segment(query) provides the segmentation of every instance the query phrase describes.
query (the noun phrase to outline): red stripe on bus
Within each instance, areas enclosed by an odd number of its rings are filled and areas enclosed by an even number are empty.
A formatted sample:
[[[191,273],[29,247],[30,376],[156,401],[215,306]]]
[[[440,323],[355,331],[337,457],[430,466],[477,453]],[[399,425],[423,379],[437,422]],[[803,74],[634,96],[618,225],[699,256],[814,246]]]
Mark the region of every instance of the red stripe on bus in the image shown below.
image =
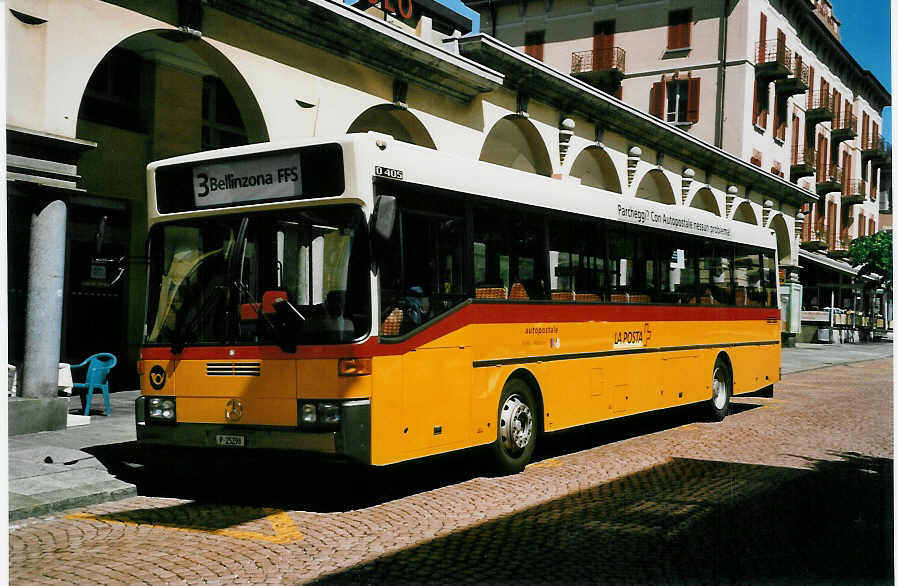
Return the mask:
[[[602,305],[502,303],[468,303],[409,338],[393,343],[380,343],[375,335],[357,344],[315,345],[298,346],[296,353],[287,353],[275,346],[197,346],[185,348],[181,354],[175,355],[167,345],[141,348],[141,358],[145,360],[174,360],[325,359],[403,354],[468,325],[478,324],[527,323],[561,323],[595,321],[616,322],[707,321],[780,320],[780,311],[774,308],[695,306],[630,305]]]

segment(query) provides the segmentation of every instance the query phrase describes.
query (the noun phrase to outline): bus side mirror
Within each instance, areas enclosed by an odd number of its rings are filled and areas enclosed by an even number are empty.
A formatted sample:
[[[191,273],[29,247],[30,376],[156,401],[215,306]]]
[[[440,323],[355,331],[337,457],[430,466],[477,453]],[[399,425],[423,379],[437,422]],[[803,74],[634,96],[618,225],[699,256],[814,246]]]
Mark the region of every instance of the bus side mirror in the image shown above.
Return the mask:
[[[373,237],[377,238],[384,242],[389,241],[391,238],[395,223],[397,203],[395,196],[381,195],[376,198],[373,214],[371,220],[370,230]]]

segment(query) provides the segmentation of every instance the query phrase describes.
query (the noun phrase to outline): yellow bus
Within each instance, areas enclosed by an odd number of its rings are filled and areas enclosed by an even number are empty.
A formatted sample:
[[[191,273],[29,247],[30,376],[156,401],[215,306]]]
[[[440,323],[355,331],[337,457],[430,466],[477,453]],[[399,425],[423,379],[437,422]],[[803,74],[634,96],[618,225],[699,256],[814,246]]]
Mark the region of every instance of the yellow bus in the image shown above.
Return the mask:
[[[210,450],[288,450],[324,454],[377,466],[487,444],[501,473],[515,473],[528,463],[540,435],[599,421],[690,404],[701,404],[710,420],[724,419],[731,395],[772,388],[780,369],[780,314],[777,308],[775,238],[770,230],[676,205],[665,205],[409,145],[380,134],[370,133],[289,144],[260,144],[186,155],[148,166],[149,213],[147,318],[139,365],[142,392],[136,403],[138,441],[148,449],[190,447]]]

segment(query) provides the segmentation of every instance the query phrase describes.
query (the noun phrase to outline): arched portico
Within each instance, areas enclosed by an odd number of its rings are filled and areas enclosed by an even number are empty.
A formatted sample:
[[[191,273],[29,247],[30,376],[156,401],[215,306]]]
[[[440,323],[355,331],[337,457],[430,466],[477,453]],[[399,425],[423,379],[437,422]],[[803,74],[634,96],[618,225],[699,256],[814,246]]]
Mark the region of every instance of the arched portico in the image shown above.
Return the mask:
[[[391,135],[397,140],[429,148],[436,149],[435,144],[430,134],[418,118],[408,111],[389,104],[384,104],[368,108],[357,117],[348,128],[347,133],[361,133],[373,131]]]
[[[664,172],[659,169],[651,169],[641,179],[635,192],[635,197],[669,205],[676,205],[676,199],[670,183]]]
[[[581,184],[618,193],[621,193],[621,185],[619,176],[611,158],[603,149],[596,146],[590,146],[579,153],[571,168],[570,175],[580,179]]]
[[[777,251],[777,257],[780,265],[788,265],[792,264],[792,240],[789,235],[789,230],[782,213],[776,213],[770,222],[769,227],[773,229],[776,237]]]
[[[755,225],[759,224],[757,216],[749,201],[744,201],[739,204],[733,212],[732,217],[733,220],[747,223]]]
[[[714,193],[708,187],[702,187],[695,193],[689,203],[689,207],[704,210],[718,216],[722,216],[721,211]]]
[[[480,153],[479,160],[545,176],[552,176],[552,167],[548,151],[542,138],[532,122],[520,116],[509,115],[499,120],[488,133]]]

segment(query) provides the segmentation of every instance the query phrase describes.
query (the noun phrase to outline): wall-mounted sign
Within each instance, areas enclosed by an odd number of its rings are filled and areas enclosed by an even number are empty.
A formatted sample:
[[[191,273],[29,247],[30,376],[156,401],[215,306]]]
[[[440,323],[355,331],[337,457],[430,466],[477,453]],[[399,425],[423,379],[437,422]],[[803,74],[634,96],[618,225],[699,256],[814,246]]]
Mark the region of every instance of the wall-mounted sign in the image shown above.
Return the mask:
[[[375,5],[380,4],[382,9],[386,12],[395,15],[397,15],[404,19],[411,19],[413,15],[413,7],[412,0],[368,0],[370,5]]]
[[[193,169],[193,184],[194,202],[197,208],[208,207],[282,198],[296,197],[302,194],[302,185],[299,153],[295,151],[275,156],[239,160],[235,160],[198,166]]]

